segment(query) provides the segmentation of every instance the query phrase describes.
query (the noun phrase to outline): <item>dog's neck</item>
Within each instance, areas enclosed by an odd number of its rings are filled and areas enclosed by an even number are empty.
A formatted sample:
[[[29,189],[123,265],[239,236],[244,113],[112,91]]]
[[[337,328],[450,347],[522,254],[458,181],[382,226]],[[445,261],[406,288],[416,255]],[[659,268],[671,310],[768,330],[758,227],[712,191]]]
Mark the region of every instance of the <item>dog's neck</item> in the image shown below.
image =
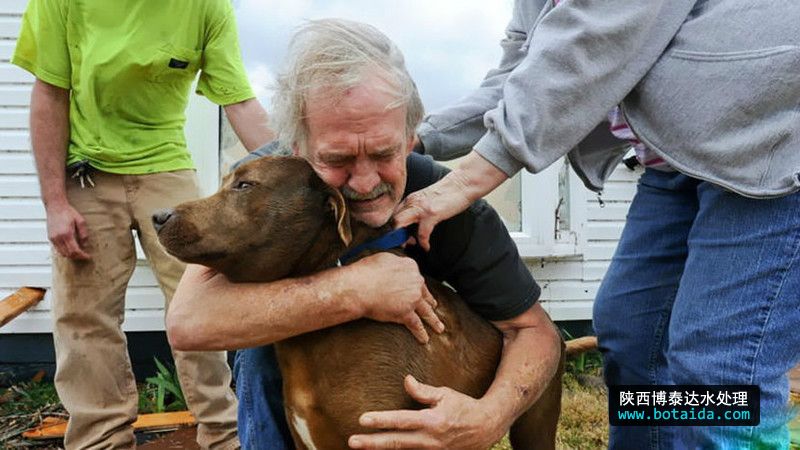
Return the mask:
[[[337,266],[341,257],[348,251],[364,243],[377,238],[391,231],[392,227],[387,224],[378,228],[374,228],[352,219],[351,224],[352,239],[350,243],[345,245],[335,227],[323,227],[319,235],[293,268],[291,276],[302,276],[307,275]],[[376,250],[365,250],[352,258],[349,262],[353,262],[376,252]]]

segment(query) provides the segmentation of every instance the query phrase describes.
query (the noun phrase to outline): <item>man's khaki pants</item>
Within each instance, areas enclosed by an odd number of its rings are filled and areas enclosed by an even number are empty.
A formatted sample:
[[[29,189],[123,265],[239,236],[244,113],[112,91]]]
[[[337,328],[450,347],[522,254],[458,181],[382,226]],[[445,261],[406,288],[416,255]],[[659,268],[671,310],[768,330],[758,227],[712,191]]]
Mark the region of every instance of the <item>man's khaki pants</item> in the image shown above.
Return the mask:
[[[132,424],[137,416],[138,397],[125,337],[121,327],[124,317],[124,300],[126,287],[136,264],[136,253],[131,231],[135,229],[168,304],[185,267],[161,248],[151,222],[153,211],[199,197],[195,171],[185,170],[144,175],[117,175],[94,171],[90,175],[95,185],[83,187],[74,179],[67,179],[67,193],[70,204],[86,219],[89,235],[88,253],[93,257],[90,261],[75,261],[61,257],[54,252],[53,291],[54,336],[57,368],[55,378],[57,391],[70,416],[65,441],[66,449],[88,449],[135,448]],[[204,448],[222,449],[237,448],[236,423],[237,402],[230,388],[231,375],[224,352],[173,352],[179,379],[190,410],[198,420],[198,443]]]

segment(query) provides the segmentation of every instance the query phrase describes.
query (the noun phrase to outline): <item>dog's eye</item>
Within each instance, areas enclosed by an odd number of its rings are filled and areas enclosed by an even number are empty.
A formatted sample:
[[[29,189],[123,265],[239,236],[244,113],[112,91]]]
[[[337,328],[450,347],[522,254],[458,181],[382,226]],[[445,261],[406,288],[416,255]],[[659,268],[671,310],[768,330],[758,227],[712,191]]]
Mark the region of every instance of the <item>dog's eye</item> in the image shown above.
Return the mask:
[[[240,181],[232,188],[235,190],[244,190],[254,186],[254,183],[246,181]]]

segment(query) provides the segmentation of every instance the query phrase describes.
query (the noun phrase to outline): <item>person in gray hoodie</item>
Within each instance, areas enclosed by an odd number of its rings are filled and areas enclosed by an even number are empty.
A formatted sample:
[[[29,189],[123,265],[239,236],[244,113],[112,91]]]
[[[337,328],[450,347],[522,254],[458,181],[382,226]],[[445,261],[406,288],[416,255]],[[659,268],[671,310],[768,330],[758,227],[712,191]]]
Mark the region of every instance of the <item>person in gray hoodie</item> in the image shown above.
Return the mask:
[[[425,247],[435,224],[457,213],[523,168],[536,173],[565,156],[589,189],[598,191],[631,146],[645,167],[618,248],[595,301],[593,323],[599,339],[607,384],[757,385],[760,389],[760,423],[756,426],[611,426],[610,447],[616,449],[727,448],[788,448],[788,370],[800,360],[800,250],[800,29],[800,2],[789,0],[755,3],[749,0],[607,0],[600,2],[580,0],[517,0],[503,43],[503,59],[468,98],[428,116],[418,129],[418,150],[442,160],[467,155],[458,167],[437,184],[409,196],[394,215],[397,227],[419,222],[418,241]],[[596,139],[599,132],[628,140],[629,147],[611,139]]]

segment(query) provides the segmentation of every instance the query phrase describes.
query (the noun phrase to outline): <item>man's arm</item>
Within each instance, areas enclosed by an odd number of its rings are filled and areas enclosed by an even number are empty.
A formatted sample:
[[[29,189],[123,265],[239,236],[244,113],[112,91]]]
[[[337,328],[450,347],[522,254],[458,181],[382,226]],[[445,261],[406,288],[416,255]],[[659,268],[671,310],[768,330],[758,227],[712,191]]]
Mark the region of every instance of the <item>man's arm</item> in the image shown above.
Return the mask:
[[[48,237],[60,255],[72,259],[90,259],[90,255],[85,250],[88,238],[88,233],[84,219],[68,202],[66,194],[66,154],[69,136],[69,105],[70,91],[36,79],[33,89],[31,99],[30,125],[32,146],[41,190],[42,199],[46,210]]]
[[[561,356],[561,342],[555,327],[538,303],[524,313],[510,320],[493,323],[503,332],[504,340],[503,352],[495,379],[486,394],[478,400],[445,387],[435,387],[419,383],[410,376],[406,378],[405,387],[409,394],[420,403],[429,405],[428,409],[418,410],[367,412],[359,418],[362,426],[388,431],[352,436],[349,441],[350,447],[376,449],[412,448],[485,449],[500,440],[516,419],[535,402],[547,387],[557,370]]]
[[[495,380],[481,401],[483,407],[490,408],[498,419],[500,430],[505,430],[539,398],[558,369],[561,357],[561,339],[556,327],[539,303],[521,315],[508,321],[492,322],[503,333],[504,341],[503,352]]]
[[[301,334],[365,317],[380,321],[402,323],[422,342],[427,342],[427,334],[423,325],[423,320],[435,330],[442,331],[443,326],[433,311],[435,302],[425,285],[414,260],[386,253],[378,253],[343,267],[331,269],[306,277],[285,279],[267,283],[232,283],[222,275],[204,267],[195,265],[188,265],[168,309],[166,324],[170,343],[176,350],[209,350],[238,349],[267,344]]]
[[[223,107],[228,118],[236,134],[249,153],[254,150],[275,139],[275,135],[270,129],[268,123],[268,115],[260,103],[255,97],[241,102],[226,105]]]

